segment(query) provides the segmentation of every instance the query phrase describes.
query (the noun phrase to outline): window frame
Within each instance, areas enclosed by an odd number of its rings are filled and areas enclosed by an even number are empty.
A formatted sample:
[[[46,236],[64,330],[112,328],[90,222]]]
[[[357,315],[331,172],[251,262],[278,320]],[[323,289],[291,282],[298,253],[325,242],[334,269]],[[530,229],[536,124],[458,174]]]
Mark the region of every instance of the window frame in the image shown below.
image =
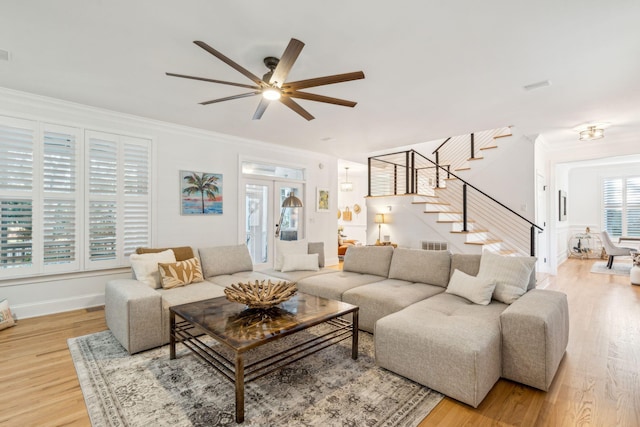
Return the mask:
[[[152,243],[152,208],[153,142],[151,138],[95,131],[81,126],[64,125],[42,120],[17,118],[0,115],[0,128],[15,127],[31,131],[31,188],[20,189],[0,188],[0,200],[27,200],[31,202],[31,263],[13,267],[0,267],[0,287],[6,280],[34,277],[105,270],[129,266],[128,255],[139,242],[149,247]],[[94,134],[108,135],[117,140],[117,185],[115,201],[119,214],[117,219],[116,257],[108,262],[89,262],[89,189],[88,178],[90,158],[89,139]],[[45,262],[45,244],[54,245],[59,235],[64,249],[59,261]],[[45,184],[45,177],[57,179],[55,165],[60,160],[62,189]],[[64,139],[67,135],[73,138],[73,149],[64,146]],[[132,144],[136,147],[131,155],[124,152]],[[137,182],[142,177],[144,190],[139,190]],[[66,187],[65,177],[76,182]],[[73,259],[65,261],[64,251],[68,252]],[[59,234],[55,234],[58,218],[60,214]],[[56,147],[55,137],[60,137],[61,145]],[[7,171],[7,176],[19,176],[13,171]],[[12,157],[11,148],[7,148],[4,153]],[[56,150],[61,150],[60,159],[56,159]],[[126,165],[124,160],[132,156],[133,160]],[[69,230],[69,238],[65,239],[64,231]],[[72,160],[68,159],[72,151],[76,157]],[[49,151],[49,157],[45,160],[45,151]],[[138,163],[140,169],[145,168],[144,172],[138,172]],[[128,237],[133,229],[133,238]],[[128,191],[137,194],[124,194]],[[14,160],[10,160],[15,164],[20,165]],[[45,149],[48,140],[50,145]],[[58,200],[61,206],[56,206]]]
[[[640,209],[640,203],[629,203],[629,181],[634,180],[640,180],[640,175],[627,175],[625,176],[619,176],[603,177],[601,180],[601,224],[602,230],[607,230],[612,237],[620,237],[624,236],[631,237],[640,237],[640,233],[636,234],[630,233],[629,228],[629,211],[633,209],[636,210]],[[616,181],[620,182],[621,186],[620,192],[621,194],[621,203],[608,203],[605,199],[605,187],[608,183],[612,183]],[[610,209],[619,209],[621,213],[620,222],[620,232],[619,234],[610,227],[608,222],[606,212]],[[640,200],[640,186],[636,185],[637,194],[634,194],[635,200]]]

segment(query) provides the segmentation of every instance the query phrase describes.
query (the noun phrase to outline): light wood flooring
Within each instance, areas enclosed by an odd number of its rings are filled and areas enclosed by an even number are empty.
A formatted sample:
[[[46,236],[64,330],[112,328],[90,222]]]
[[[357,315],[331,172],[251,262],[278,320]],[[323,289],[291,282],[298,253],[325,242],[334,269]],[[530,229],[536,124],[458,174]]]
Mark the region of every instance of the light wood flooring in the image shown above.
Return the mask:
[[[568,348],[550,391],[546,393],[510,381],[500,380],[478,408],[474,409],[446,397],[419,426],[640,426],[640,286],[630,286],[628,277],[593,274],[589,272],[593,261],[570,259],[560,267],[558,276],[548,276],[540,286],[564,292],[568,295],[570,314],[570,338]],[[90,425],[83,399],[66,342],[68,338],[100,331],[106,329],[103,309],[91,309],[21,320],[17,326],[0,332],[0,426],[35,426]]]

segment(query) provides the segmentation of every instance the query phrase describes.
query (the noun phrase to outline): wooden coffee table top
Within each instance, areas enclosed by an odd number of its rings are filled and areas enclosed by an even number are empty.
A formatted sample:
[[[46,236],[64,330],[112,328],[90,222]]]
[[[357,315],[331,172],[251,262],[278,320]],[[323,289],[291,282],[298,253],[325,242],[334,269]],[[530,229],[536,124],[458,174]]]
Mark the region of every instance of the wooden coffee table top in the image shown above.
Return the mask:
[[[198,326],[220,342],[230,347],[235,351],[240,353],[277,339],[337,317],[356,311],[358,307],[350,304],[298,292],[291,299],[269,309],[248,309],[246,305],[230,302],[224,297],[215,298],[171,307],[170,310],[180,317],[192,324]]]

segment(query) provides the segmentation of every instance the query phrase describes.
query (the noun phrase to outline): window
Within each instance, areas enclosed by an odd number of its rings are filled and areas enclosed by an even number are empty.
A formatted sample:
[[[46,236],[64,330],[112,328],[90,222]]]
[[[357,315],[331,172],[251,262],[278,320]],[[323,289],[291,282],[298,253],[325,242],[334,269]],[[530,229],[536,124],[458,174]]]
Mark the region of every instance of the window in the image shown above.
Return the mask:
[[[603,229],[607,230],[611,236],[631,236],[640,237],[640,177],[628,177],[624,178],[607,178],[603,180],[603,204],[604,208],[603,217]]]
[[[84,139],[81,129],[33,121],[14,119],[0,116],[0,278],[68,272],[124,266],[128,255],[137,247],[150,244],[150,140],[86,131]]]

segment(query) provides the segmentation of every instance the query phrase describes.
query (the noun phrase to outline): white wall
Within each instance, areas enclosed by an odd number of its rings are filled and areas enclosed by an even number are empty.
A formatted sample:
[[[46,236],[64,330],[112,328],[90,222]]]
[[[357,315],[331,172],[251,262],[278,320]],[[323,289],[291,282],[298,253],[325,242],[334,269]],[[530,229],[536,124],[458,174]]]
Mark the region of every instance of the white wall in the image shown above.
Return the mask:
[[[337,263],[336,216],[314,211],[316,187],[328,188],[337,193],[337,158],[254,141],[242,140],[234,137],[171,124],[8,90],[0,88],[0,114],[10,116],[42,120],[73,126],[148,138],[153,141],[153,155],[154,175],[152,179],[152,241],[154,246],[190,245],[196,247],[216,246],[239,243],[238,226],[239,160],[245,156],[271,163],[284,163],[306,168],[306,195],[303,201],[306,207],[306,236],[309,241],[324,241],[328,264]],[[13,309],[19,317],[28,317],[104,304],[104,285],[108,279],[130,277],[128,268],[94,273],[83,273],[0,281],[0,298],[8,298]],[[223,174],[224,214],[217,216],[180,216],[179,170],[214,172]]]

